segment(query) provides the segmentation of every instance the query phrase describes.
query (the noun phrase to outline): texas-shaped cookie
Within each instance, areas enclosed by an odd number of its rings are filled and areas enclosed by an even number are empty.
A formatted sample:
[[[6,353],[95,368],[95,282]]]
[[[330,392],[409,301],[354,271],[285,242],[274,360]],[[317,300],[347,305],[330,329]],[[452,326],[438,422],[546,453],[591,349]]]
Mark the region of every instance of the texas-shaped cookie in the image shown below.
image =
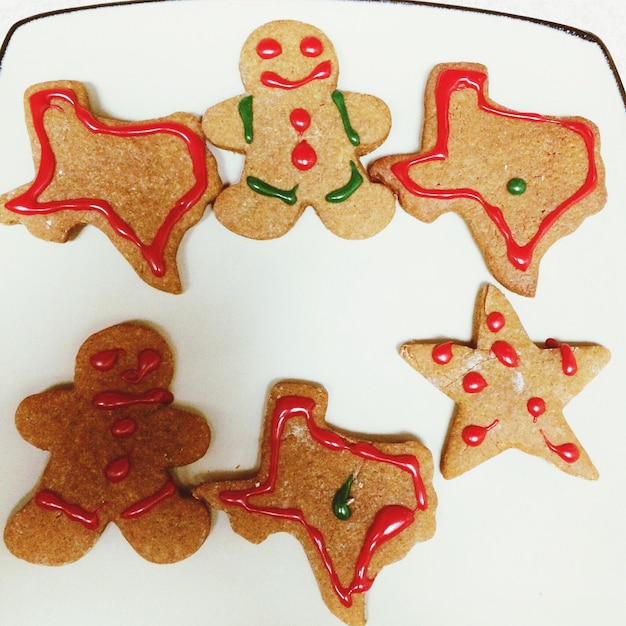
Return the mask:
[[[441,469],[444,478],[453,478],[508,449],[514,448],[547,460],[565,472],[589,479],[597,479],[598,472],[566,421],[563,412],[563,407],[589,383],[610,359],[610,352],[602,346],[593,344],[572,345],[552,339],[538,345],[531,341],[511,305],[496,287],[488,285],[479,292],[474,316],[475,342],[473,346],[451,341],[437,342],[410,341],[400,346],[400,354],[411,366],[456,402],[456,409],[442,454]]]
[[[57,81],[33,85],[25,92],[25,114],[36,173],[33,181],[0,197],[0,222],[9,225],[20,223],[25,225],[33,235],[53,242],[67,242],[85,225],[90,224],[102,230],[145,282],[164,291],[179,293],[182,288],[177,266],[177,251],[185,232],[200,220],[207,205],[215,198],[221,186],[215,159],[205,146],[199,117],[186,113],[176,113],[168,117],[146,121],[130,122],[104,118],[93,113],[85,85],[75,81]]]
[[[293,534],[301,543],[309,559],[323,598],[330,610],[347,624],[360,625],[365,623],[365,592],[369,590],[382,567],[403,557],[416,542],[427,540],[434,534],[436,498],[431,482],[433,467],[431,453],[417,441],[398,443],[362,441],[341,433],[326,424],[327,393],[321,386],[300,382],[282,381],[272,387],[267,403],[262,442],[260,467],[253,477],[207,482],[194,490],[194,494],[227,513],[234,530],[251,542],[259,543],[272,533],[284,531]]]
[[[600,141],[597,126],[582,117],[553,117],[507,109],[493,102],[488,95],[488,77],[486,68],[478,64],[438,64],[429,75],[425,90],[425,105],[421,148],[416,153],[391,155],[374,161],[368,169],[372,178],[383,182],[394,190],[403,209],[420,220],[429,223],[445,212],[456,212],[465,220],[493,276],[510,291],[532,297],[536,291],[541,259],[553,243],[576,229],[586,217],[600,210],[606,202],[605,175],[600,153]]]

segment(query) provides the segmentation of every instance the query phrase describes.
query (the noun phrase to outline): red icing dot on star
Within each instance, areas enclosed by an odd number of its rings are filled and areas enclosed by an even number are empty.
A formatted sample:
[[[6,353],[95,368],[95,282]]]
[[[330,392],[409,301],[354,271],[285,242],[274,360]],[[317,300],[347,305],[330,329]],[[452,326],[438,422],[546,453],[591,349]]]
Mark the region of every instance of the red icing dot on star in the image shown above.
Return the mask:
[[[438,364],[444,365],[450,362],[452,358],[452,342],[447,342],[442,344],[441,344],[434,347],[431,354],[433,361]]]
[[[492,345],[491,350],[498,360],[504,365],[512,368],[517,366],[519,362],[519,358],[517,353],[513,346],[507,342],[501,341],[497,341]]]
[[[463,379],[463,388],[465,392],[471,394],[478,393],[484,390],[487,386],[487,382],[481,374],[477,372],[468,372]]]
[[[260,41],[257,45],[256,50],[258,56],[262,59],[270,59],[279,56],[282,52],[282,48],[280,43],[276,40],[272,38],[265,38]]]
[[[527,405],[527,409],[531,416],[533,416],[533,421],[536,422],[537,418],[545,412],[546,408],[545,402],[542,398],[538,397],[533,397],[528,400]]]
[[[494,311],[487,316],[486,322],[489,329],[493,332],[498,332],[504,327],[505,323],[505,319],[503,314],[497,311]]]
[[[311,37],[306,37],[301,41],[300,48],[301,52],[304,56],[311,57],[316,57],[320,55],[323,51],[323,45],[321,41],[316,37],[309,36]]]

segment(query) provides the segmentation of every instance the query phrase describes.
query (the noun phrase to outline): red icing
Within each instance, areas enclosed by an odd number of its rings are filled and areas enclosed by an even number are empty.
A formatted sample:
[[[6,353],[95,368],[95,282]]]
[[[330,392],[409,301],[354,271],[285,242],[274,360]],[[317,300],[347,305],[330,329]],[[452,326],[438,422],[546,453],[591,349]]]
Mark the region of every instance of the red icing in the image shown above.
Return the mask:
[[[57,494],[51,491],[44,490],[37,493],[34,498],[35,504],[47,510],[63,512],[70,520],[79,523],[89,530],[96,530],[100,524],[98,515],[98,511],[88,511],[77,504],[67,503]]]
[[[324,48],[322,42],[316,37],[310,36],[303,39],[300,44],[300,49],[302,54],[307,57],[316,57],[322,54]]]
[[[276,40],[272,38],[265,38],[260,41],[257,45],[256,50],[258,56],[262,59],[270,59],[280,55],[282,52],[282,47],[280,43]]]
[[[546,435],[541,430],[541,433],[548,448],[567,463],[574,463],[579,459],[580,453],[576,445],[572,443],[564,443],[559,445],[555,445],[547,439]]]
[[[317,160],[317,155],[314,149],[304,140],[297,144],[292,153],[292,163],[298,170],[305,171],[311,169],[315,164]]]
[[[518,366],[519,362],[519,357],[514,347],[506,341],[497,341],[492,344],[491,350],[498,360],[505,366],[513,368]]]
[[[548,338],[545,343],[547,348],[559,348],[561,353],[562,367],[563,373],[568,376],[572,376],[577,373],[578,369],[576,358],[572,349],[568,344],[558,342],[556,339]]]
[[[120,375],[123,381],[133,384],[140,384],[148,374],[156,370],[160,366],[162,359],[161,355],[153,349],[146,349],[141,351],[138,357],[138,367],[136,370],[130,369],[125,371]]]
[[[121,418],[115,421],[111,427],[110,431],[113,437],[118,438],[125,438],[133,435],[137,428],[137,424],[135,420],[131,418],[125,417],[126,418]]]
[[[105,475],[109,481],[115,484],[123,481],[128,475],[130,471],[130,460],[128,456],[122,456],[110,462],[105,469]]]
[[[525,271],[531,263],[534,252],[539,242],[566,211],[593,191],[597,183],[598,177],[594,156],[595,140],[592,129],[582,121],[550,119],[538,114],[517,112],[497,107],[488,103],[484,91],[487,74],[479,71],[451,69],[440,72],[435,92],[438,120],[438,135],[437,142],[433,149],[420,155],[414,155],[391,166],[393,173],[408,191],[417,196],[444,199],[466,198],[478,201],[501,234],[505,241],[509,260],[517,269]],[[448,158],[448,144],[450,132],[449,118],[450,100],[453,93],[464,88],[471,88],[477,92],[478,107],[485,112],[497,116],[533,122],[539,124],[554,124],[571,130],[582,138],[586,147],[588,162],[588,171],[585,181],[575,193],[546,214],[540,224],[534,236],[525,244],[520,244],[515,241],[509,226],[500,208],[488,203],[477,190],[467,188],[451,189],[427,189],[417,184],[409,175],[409,171],[414,165],[430,161],[441,161]]]
[[[538,417],[544,413],[546,409],[545,401],[539,397],[533,397],[528,400],[527,405],[527,409],[530,414],[533,418],[533,422],[536,422]]]
[[[124,349],[114,348],[116,349],[105,350],[92,355],[90,358],[90,363],[93,368],[102,371],[108,371],[113,368],[119,357],[125,354]]]
[[[311,117],[309,113],[305,109],[299,108],[293,110],[290,115],[290,122],[292,126],[297,132],[301,134],[305,132],[309,128],[311,121]]]
[[[487,387],[487,383],[483,376],[479,373],[474,371],[470,371],[464,376],[463,381],[463,388],[466,392],[471,394],[478,393],[482,391]]]
[[[505,319],[503,314],[499,312],[495,311],[490,313],[487,317],[486,322],[489,329],[490,330],[495,333],[500,331],[505,325]]]
[[[174,400],[173,396],[169,390],[161,388],[155,388],[140,394],[132,394],[114,391],[104,391],[96,394],[93,398],[93,403],[97,408],[104,409],[114,409],[139,404],[170,404]]]
[[[322,80],[328,78],[331,74],[332,66],[330,61],[324,61],[318,64],[310,74],[300,79],[294,80],[287,79],[272,71],[267,71],[262,73],[260,79],[262,84],[270,88],[276,88],[288,90],[299,88],[315,80]]]
[[[177,491],[176,486],[172,480],[168,480],[160,490],[149,496],[142,499],[124,510],[119,516],[123,519],[134,519],[147,513],[163,501],[176,494]]]
[[[440,365],[444,365],[450,362],[453,356],[452,351],[452,342],[447,342],[442,344],[441,344],[434,347],[431,354],[433,361]]]
[[[483,426],[471,424],[465,427],[462,432],[462,440],[468,445],[474,447],[478,446],[482,444],[488,432],[494,428],[500,421],[496,419],[489,426]]]
[[[351,607],[353,594],[367,591],[375,580],[366,575],[375,550],[413,523],[415,511],[427,509],[426,491],[420,475],[418,459],[411,455],[392,455],[381,452],[372,445],[364,442],[351,443],[335,433],[321,428],[315,424],[312,413],[315,406],[314,400],[308,397],[286,396],[277,401],[272,415],[270,463],[268,477],[265,482],[245,490],[220,492],[220,498],[226,503],[238,505],[249,511],[296,522],[304,527],[315,546],[329,575],[333,587],[343,605]],[[342,584],[336,571],[331,557],[328,553],[322,532],[308,522],[303,511],[297,508],[281,508],[256,505],[250,501],[252,497],[273,492],[276,484],[282,432],[287,420],[298,416],[306,420],[309,432],[315,441],[330,450],[347,451],[366,460],[389,463],[411,475],[417,503],[413,510],[401,505],[388,505],[379,510],[367,532],[363,545],[356,561],[353,579],[347,587]]]
[[[203,140],[187,127],[182,124],[164,121],[108,126],[96,119],[89,110],[79,104],[76,94],[72,90],[59,88],[40,91],[32,94],[29,101],[34,129],[41,148],[41,158],[36,178],[27,191],[7,202],[6,208],[19,214],[48,214],[63,210],[96,211],[105,217],[114,231],[121,237],[130,241],[137,246],[155,276],[163,276],[166,272],[164,251],[174,227],[191,208],[199,201],[206,190],[208,182],[205,162],[206,148]],[[127,138],[149,136],[164,133],[175,136],[185,143],[192,162],[195,183],[171,208],[149,244],[142,241],[131,226],[115,210],[107,200],[98,198],[78,198],[40,202],[38,198],[55,178],[56,159],[44,126],[44,114],[48,109],[57,108],[52,102],[56,99],[61,99],[71,104],[78,118],[88,130],[95,134],[101,134]]]

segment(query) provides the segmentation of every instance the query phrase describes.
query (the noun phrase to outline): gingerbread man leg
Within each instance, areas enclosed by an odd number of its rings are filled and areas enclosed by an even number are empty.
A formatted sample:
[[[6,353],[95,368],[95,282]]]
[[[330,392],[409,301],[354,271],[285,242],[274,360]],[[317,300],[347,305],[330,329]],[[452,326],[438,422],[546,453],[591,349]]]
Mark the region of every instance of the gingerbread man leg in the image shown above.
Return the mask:
[[[390,190],[381,184],[371,183],[365,176],[361,175],[356,166],[352,163],[352,174],[345,186],[329,192],[316,205],[317,212],[324,225],[337,236],[347,239],[362,239],[370,237],[382,230],[391,220],[395,211],[395,196]]]
[[[280,237],[289,231],[300,216],[304,208],[298,201],[296,195],[297,189],[280,189],[260,179],[250,176],[240,182],[227,188],[219,195],[214,204],[213,210],[218,220],[228,229],[240,235],[255,239],[268,239]]]
[[[210,515],[208,510],[200,501],[174,493],[146,512],[140,507],[127,509],[127,514],[123,513],[114,521],[126,539],[141,556],[155,563],[171,563],[179,561],[191,555],[202,545],[208,534],[210,526]]]
[[[90,550],[102,534],[105,525],[97,525],[97,514],[89,515],[86,511],[82,513],[77,505],[62,504],[60,500],[49,495],[46,506],[36,504],[34,499],[30,501],[11,518],[5,527],[4,538],[6,545],[13,554],[32,563],[48,565],[59,565],[78,560]]]

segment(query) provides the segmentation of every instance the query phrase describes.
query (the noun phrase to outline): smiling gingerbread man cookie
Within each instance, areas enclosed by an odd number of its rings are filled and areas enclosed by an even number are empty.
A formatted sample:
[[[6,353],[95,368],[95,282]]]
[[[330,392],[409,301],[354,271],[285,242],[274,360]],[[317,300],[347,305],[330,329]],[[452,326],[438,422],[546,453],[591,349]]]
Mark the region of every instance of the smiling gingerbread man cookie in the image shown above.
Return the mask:
[[[326,227],[340,237],[351,239],[367,238],[377,233],[389,223],[395,211],[395,198],[390,190],[369,180],[358,158],[378,147],[388,135],[391,125],[390,113],[385,103],[373,96],[337,90],[338,62],[332,43],[318,28],[295,21],[282,20],[266,24],[253,32],[242,47],[240,70],[246,93],[229,99],[208,109],[203,117],[203,130],[209,141],[219,147],[246,155],[241,181],[225,189],[214,202],[214,211],[219,221],[235,233],[255,239],[268,239],[281,236],[290,230],[307,206],[313,207]]]
[[[50,458],[40,480],[28,502],[11,517],[5,529],[5,544],[17,556],[33,563],[58,565],[79,559],[95,544],[109,522],[114,522],[135,550],[146,559],[158,563],[170,563],[186,558],[202,545],[210,529],[210,514],[203,504],[184,493],[174,480],[169,469],[199,460],[208,448],[210,437],[209,427],[203,417],[172,407],[173,396],[168,387],[173,374],[173,356],[165,340],[154,329],[135,323],[123,323],[92,335],[82,346],[77,356],[74,386],[53,388],[22,400],[16,412],[16,425],[21,435],[32,444],[50,452]]]

